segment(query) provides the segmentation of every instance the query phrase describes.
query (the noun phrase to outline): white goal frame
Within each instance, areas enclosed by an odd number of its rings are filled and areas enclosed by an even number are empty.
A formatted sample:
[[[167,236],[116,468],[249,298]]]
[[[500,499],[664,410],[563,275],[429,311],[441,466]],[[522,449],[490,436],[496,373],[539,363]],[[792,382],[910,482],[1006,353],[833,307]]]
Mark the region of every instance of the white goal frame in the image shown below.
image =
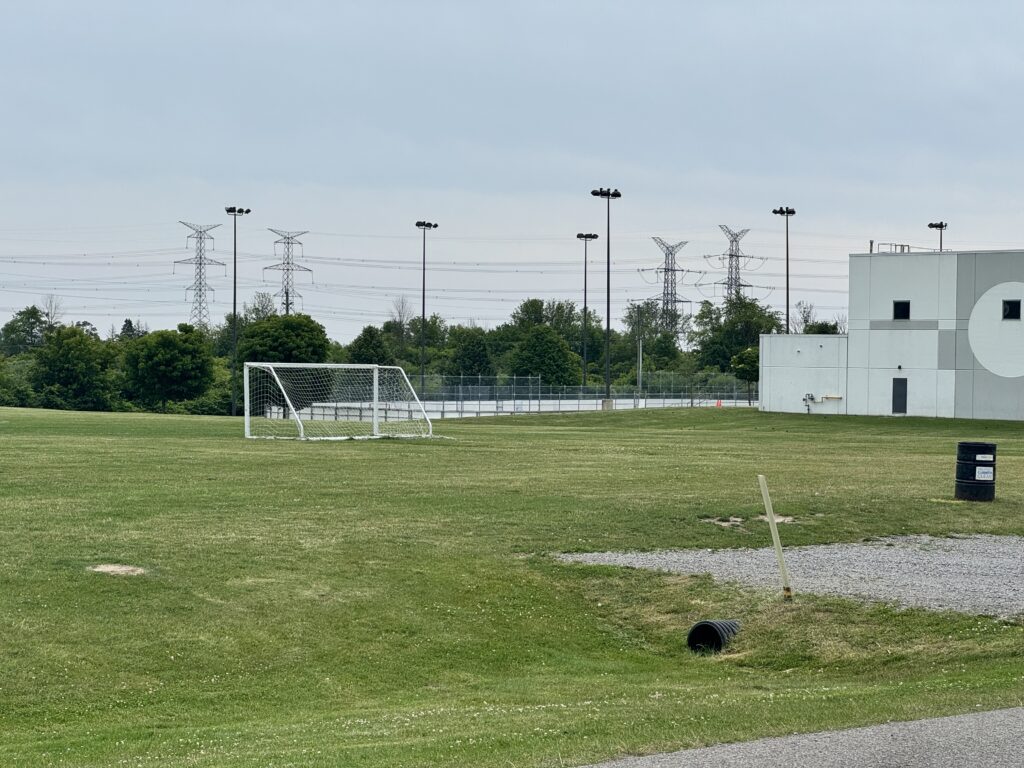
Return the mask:
[[[338,440],[392,437],[432,437],[432,424],[402,367],[355,364],[318,364],[245,362],[243,375],[245,437],[260,439]],[[325,371],[350,371],[364,378],[365,396],[344,403],[312,400],[303,407],[295,408],[295,395],[281,379],[277,371],[298,369]],[[262,404],[263,416],[254,412],[252,377],[255,371],[262,371],[277,386],[274,396],[280,398],[280,403],[275,405]],[[354,429],[364,434],[331,434],[330,424],[365,425]],[[391,383],[401,389],[401,399],[382,397],[382,381]],[[282,432],[281,425],[285,420],[294,424],[294,434],[264,433],[263,426],[273,423],[275,428],[266,432]]]

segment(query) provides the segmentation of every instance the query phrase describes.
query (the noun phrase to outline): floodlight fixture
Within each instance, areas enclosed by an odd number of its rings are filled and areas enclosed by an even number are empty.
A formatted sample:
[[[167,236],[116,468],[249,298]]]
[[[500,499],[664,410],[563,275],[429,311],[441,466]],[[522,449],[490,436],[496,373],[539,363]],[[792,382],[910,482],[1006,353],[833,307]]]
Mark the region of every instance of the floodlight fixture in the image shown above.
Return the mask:
[[[940,221],[938,222],[933,222],[928,224],[929,229],[930,228],[939,230],[940,238],[940,244],[939,251],[941,252],[943,249],[943,232],[948,226],[947,222]]]

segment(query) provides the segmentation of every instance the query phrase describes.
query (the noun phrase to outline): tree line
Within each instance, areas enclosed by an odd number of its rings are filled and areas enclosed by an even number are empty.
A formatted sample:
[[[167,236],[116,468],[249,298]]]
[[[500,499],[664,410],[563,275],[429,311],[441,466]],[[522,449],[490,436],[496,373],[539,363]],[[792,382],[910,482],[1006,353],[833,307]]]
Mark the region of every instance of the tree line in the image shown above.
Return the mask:
[[[63,322],[58,301],[50,298],[40,307],[33,305],[16,312],[0,330],[0,405],[78,410],[143,410],[203,414],[229,414],[232,400],[232,354],[237,330],[238,370],[244,361],[365,363],[402,366],[415,383],[422,358],[426,373],[462,376],[539,376],[545,385],[581,385],[585,345],[588,383],[596,391],[604,384],[605,334],[602,317],[588,308],[586,316],[572,301],[525,299],[504,323],[488,330],[472,324],[449,324],[436,313],[421,321],[404,297],[395,300],[387,322],[367,326],[347,345],[329,339],[323,326],[306,314],[278,315],[272,297],[258,293],[237,317],[237,329],[230,313],[222,323],[208,329],[182,324],[173,329],[149,330],[142,322],[127,319],[104,338],[88,321]],[[706,301],[690,319],[662,309],[655,299],[628,306],[622,329],[610,331],[608,359],[614,384],[631,385],[637,381],[637,348],[643,344],[643,379],[657,388],[659,375],[708,381],[727,372],[750,383],[757,380],[758,335],[782,331],[779,314],[741,295],[716,306]],[[238,375],[233,393],[240,402],[241,383]]]

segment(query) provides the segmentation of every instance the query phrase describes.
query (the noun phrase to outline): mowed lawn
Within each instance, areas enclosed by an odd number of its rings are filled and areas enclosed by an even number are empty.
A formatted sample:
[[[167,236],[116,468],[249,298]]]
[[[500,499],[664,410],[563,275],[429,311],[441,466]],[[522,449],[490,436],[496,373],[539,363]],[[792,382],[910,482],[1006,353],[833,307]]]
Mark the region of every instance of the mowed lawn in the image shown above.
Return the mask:
[[[775,595],[693,577],[556,563],[550,552],[636,548],[769,546],[756,475],[767,474],[777,512],[797,519],[781,529],[786,545],[823,543],[902,533],[1024,534],[1024,452],[1017,423],[789,416],[720,409],[535,416],[437,423],[435,440],[324,443],[244,440],[239,419],[147,415],[89,414],[0,409],[0,766],[569,766],[627,754],[1024,704],[1024,623],[888,607],[803,595],[787,606]],[[998,499],[992,504],[952,503],[955,444],[968,438],[998,442]],[[743,628],[726,654],[695,657],[684,648],[687,627],[703,618],[740,618]],[[86,570],[99,562],[142,566],[145,576],[109,576]],[[733,516],[747,521],[740,529],[722,529],[704,518]]]

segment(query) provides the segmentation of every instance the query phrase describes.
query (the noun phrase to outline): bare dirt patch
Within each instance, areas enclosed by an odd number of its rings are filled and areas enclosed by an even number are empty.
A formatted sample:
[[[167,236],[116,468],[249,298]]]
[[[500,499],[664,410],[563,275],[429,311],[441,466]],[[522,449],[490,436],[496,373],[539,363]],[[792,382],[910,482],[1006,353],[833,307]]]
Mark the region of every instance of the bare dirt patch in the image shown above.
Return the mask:
[[[90,566],[88,570],[99,573],[113,575],[136,576],[143,575],[146,573],[143,568],[136,566],[121,564],[97,564],[99,565]]]
[[[775,521],[778,523],[787,524],[795,522],[795,518],[789,516],[779,515],[775,515]],[[761,515],[756,518],[757,519],[764,522],[768,522],[768,517],[765,515]]]
[[[712,523],[725,528],[737,528],[742,526],[745,521],[743,518],[738,517],[720,518],[716,517],[702,519],[701,522],[705,522]]]

